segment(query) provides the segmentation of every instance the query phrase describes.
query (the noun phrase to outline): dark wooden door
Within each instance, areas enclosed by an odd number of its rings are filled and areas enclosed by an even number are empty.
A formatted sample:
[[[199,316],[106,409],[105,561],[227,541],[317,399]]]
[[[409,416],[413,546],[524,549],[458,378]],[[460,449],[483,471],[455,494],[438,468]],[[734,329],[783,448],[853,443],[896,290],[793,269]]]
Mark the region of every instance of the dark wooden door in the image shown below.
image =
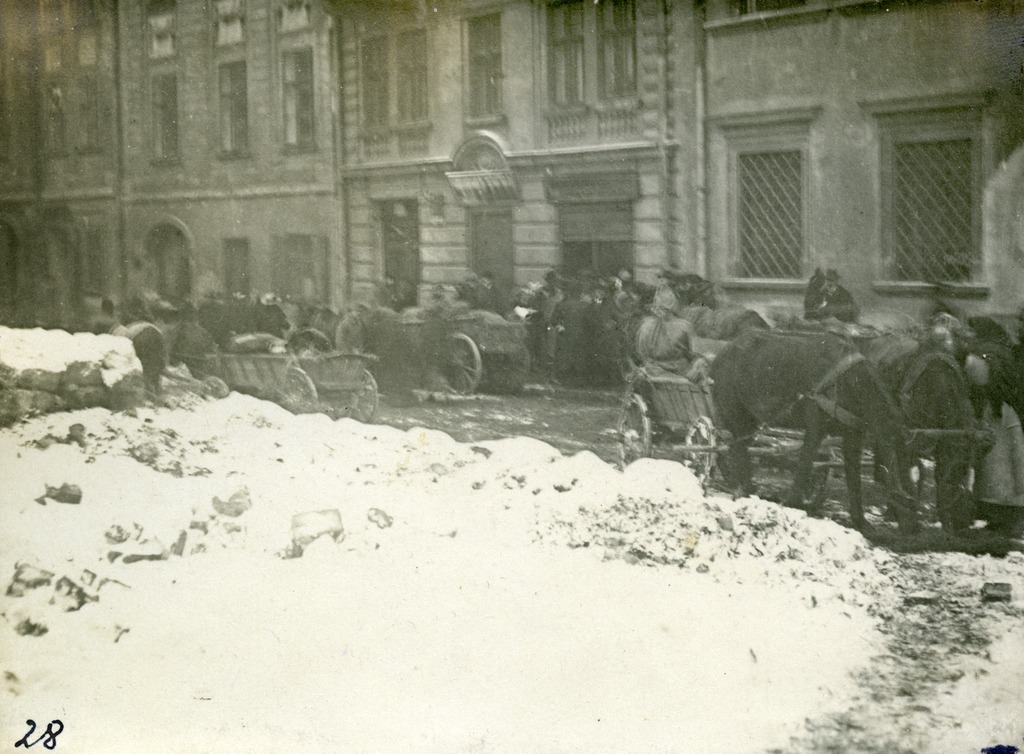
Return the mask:
[[[514,269],[515,265],[513,244],[512,215],[507,209],[498,211],[476,211],[471,216],[471,232],[470,243],[472,271],[478,275],[491,274],[500,293],[506,300],[514,288]]]
[[[421,279],[421,263],[419,249],[419,234],[418,203],[414,200],[389,200],[380,204],[384,258],[384,275],[394,280],[398,294],[398,307],[413,306],[417,303],[417,292]]]

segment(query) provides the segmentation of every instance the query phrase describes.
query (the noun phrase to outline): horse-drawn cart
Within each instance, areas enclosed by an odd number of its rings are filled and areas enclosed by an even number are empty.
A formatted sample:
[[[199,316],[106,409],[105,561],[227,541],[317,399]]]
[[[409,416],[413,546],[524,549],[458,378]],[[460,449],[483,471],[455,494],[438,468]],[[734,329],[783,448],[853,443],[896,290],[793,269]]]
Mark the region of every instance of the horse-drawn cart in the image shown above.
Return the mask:
[[[691,469],[702,484],[707,485],[716,467],[718,454],[727,450],[729,438],[717,428],[710,387],[706,384],[697,384],[681,376],[667,373],[652,373],[640,367],[634,371],[627,387],[618,422],[619,463],[624,466],[639,458],[660,456],[675,457]],[[801,431],[764,426],[754,439],[749,451],[764,464],[785,469],[792,469],[802,440]],[[814,464],[812,500],[819,504],[825,493],[831,470],[843,466],[838,446],[831,440],[822,445]]]
[[[420,358],[427,361],[434,360],[441,375],[455,393],[469,395],[479,388],[501,393],[516,393],[522,389],[529,371],[529,356],[525,323],[509,321],[492,312],[476,311],[439,316],[435,313],[414,312],[404,313],[399,326],[406,336],[405,340],[421,351]]]
[[[205,371],[222,379],[229,388],[276,402],[292,410],[303,411],[325,411],[329,413],[350,416],[361,421],[369,421],[377,414],[378,392],[375,379],[366,367],[374,357],[355,353],[329,353],[312,356],[299,356],[292,354],[246,353],[216,353],[205,356]]]

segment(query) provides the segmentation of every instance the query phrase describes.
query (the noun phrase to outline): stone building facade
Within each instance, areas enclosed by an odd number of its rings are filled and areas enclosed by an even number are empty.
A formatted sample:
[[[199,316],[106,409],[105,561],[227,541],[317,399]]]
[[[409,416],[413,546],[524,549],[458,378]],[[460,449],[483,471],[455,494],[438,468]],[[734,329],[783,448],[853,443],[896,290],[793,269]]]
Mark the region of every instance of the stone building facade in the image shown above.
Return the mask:
[[[216,292],[278,295],[337,306],[372,298],[385,277],[395,278],[412,304],[431,286],[490,271],[504,290],[539,279],[550,269],[614,273],[623,268],[650,282],[664,266],[694,272],[719,282],[733,299],[759,308],[799,307],[807,278],[816,267],[836,267],[863,308],[918,312],[930,281],[950,281],[967,310],[1012,311],[1024,296],[1021,148],[1024,131],[1024,1],[880,2],[873,0],[106,0],[0,0],[0,320],[69,325],[105,297],[120,299],[147,290],[175,300]]]
[[[707,129],[708,271],[738,299],[759,306],[799,306],[806,280],[816,267],[835,267],[864,309],[920,313],[931,282],[948,282],[958,305],[969,311],[1010,311],[1024,303],[1024,236],[1013,241],[996,217],[1012,180],[995,180],[1020,142],[1024,111],[1024,2],[882,2],[845,0],[708,0],[704,9],[706,93],[703,117]]]
[[[341,43],[344,148],[343,179],[353,292],[366,299],[384,277],[391,277],[407,292],[459,281],[470,272],[493,274],[500,290],[539,280],[548,269],[614,274],[623,267],[649,280],[664,266],[690,265],[695,258],[697,203],[693,118],[694,18],[690,5],[650,0],[613,0],[546,3],[517,0],[438,0],[416,4],[344,3]]]

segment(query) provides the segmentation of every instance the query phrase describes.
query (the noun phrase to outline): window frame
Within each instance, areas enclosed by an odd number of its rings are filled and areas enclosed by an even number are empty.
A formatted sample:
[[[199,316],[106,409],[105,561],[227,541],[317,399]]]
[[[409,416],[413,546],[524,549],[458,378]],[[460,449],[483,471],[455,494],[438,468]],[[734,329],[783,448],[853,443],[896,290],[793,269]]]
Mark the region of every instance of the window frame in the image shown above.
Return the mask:
[[[420,26],[401,30],[396,35],[395,51],[401,50],[403,54],[396,54],[395,123],[399,125],[413,125],[429,122],[429,80],[428,76],[429,54],[426,27]],[[414,57],[409,53],[410,49],[417,49],[419,54]]]
[[[360,114],[362,127],[369,131],[378,131],[392,127],[391,100],[391,78],[390,63],[391,41],[389,35],[381,33],[364,37],[360,42],[359,58],[360,72]],[[369,105],[370,101],[375,103],[372,111]],[[379,118],[369,118],[371,112]],[[372,89],[374,94],[369,96]]]
[[[180,161],[181,155],[180,102],[177,72],[165,69],[159,69],[151,72],[149,76],[150,92],[151,142],[151,153],[153,161],[157,163],[172,163]],[[157,83],[169,81],[173,82],[174,101],[173,106],[173,130],[174,140],[173,151],[167,151],[163,137],[165,133],[163,116],[167,114],[168,104],[162,100],[158,103],[157,98],[166,93]]]
[[[566,109],[586,107],[588,79],[587,73],[586,30],[588,16],[584,0],[564,0],[546,6],[546,37],[548,104],[554,108]],[[574,51],[577,68],[575,91],[576,98],[566,98],[568,77],[566,50]],[[569,8],[578,9],[579,21],[578,32],[571,35],[564,33]],[[555,16],[563,13],[561,22],[556,23]]]
[[[606,102],[634,98],[637,94],[637,0],[605,0],[597,6],[597,96],[599,101]],[[627,75],[622,77],[630,79],[626,88],[608,88],[608,63],[607,59],[609,46],[618,51],[619,45],[625,45],[629,50],[629,70]],[[607,24],[608,17],[615,18],[615,8],[620,5],[626,5],[630,22],[624,27]]]
[[[811,200],[815,195],[814,172],[811,168],[813,157],[810,148],[810,127],[820,112],[818,108],[722,119],[719,123],[725,142],[727,158],[725,187],[728,247],[727,263],[723,284],[735,287],[757,287],[774,288],[805,285],[812,262],[811,256],[814,207]],[[799,151],[801,155],[801,216],[800,229],[802,245],[798,261],[799,271],[797,277],[755,277],[741,274],[739,158],[742,154]]]
[[[971,141],[971,225],[970,274],[969,279],[951,282],[966,289],[986,285],[986,265],[983,244],[983,220],[984,182],[986,171],[986,153],[983,116],[979,110],[967,105],[890,111],[876,109],[874,113],[879,137],[878,164],[879,196],[879,254],[876,263],[874,287],[879,290],[912,288],[931,285],[930,281],[899,278],[895,272],[896,250],[894,207],[896,192],[895,148],[900,144],[934,143],[963,140]]]
[[[217,62],[217,126],[218,148],[220,156],[226,158],[235,158],[248,156],[250,148],[248,78],[248,67],[246,59],[226,59]],[[241,69],[241,91],[233,85],[228,93],[224,89],[224,75],[226,71],[237,70]],[[237,83],[236,77],[233,73],[229,78],[233,84]]]
[[[491,120],[504,117],[504,57],[503,22],[501,10],[466,17],[466,120]],[[478,91],[486,92],[482,102]]]
[[[317,147],[317,138],[316,117],[317,111],[315,65],[316,61],[313,44],[303,44],[284,48],[280,51],[281,109],[282,142],[286,151],[305,152],[315,151]],[[294,141],[290,141],[289,104],[289,97],[294,95]],[[300,56],[308,59],[308,76],[303,80],[299,80],[300,67],[298,63]],[[289,81],[288,60],[295,60],[295,81]],[[304,94],[308,102],[306,107],[302,107],[302,98]],[[304,132],[300,127],[304,121],[308,126]],[[307,116],[304,120],[303,113]]]

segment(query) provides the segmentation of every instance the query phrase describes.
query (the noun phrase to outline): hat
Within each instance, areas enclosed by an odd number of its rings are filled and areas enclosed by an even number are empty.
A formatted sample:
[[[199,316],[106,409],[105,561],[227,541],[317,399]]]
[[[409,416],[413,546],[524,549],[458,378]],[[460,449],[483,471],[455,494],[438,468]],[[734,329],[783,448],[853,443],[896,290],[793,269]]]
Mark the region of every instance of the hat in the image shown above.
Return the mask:
[[[839,280],[839,274],[835,268],[829,268],[825,274],[825,281],[838,282]]]

